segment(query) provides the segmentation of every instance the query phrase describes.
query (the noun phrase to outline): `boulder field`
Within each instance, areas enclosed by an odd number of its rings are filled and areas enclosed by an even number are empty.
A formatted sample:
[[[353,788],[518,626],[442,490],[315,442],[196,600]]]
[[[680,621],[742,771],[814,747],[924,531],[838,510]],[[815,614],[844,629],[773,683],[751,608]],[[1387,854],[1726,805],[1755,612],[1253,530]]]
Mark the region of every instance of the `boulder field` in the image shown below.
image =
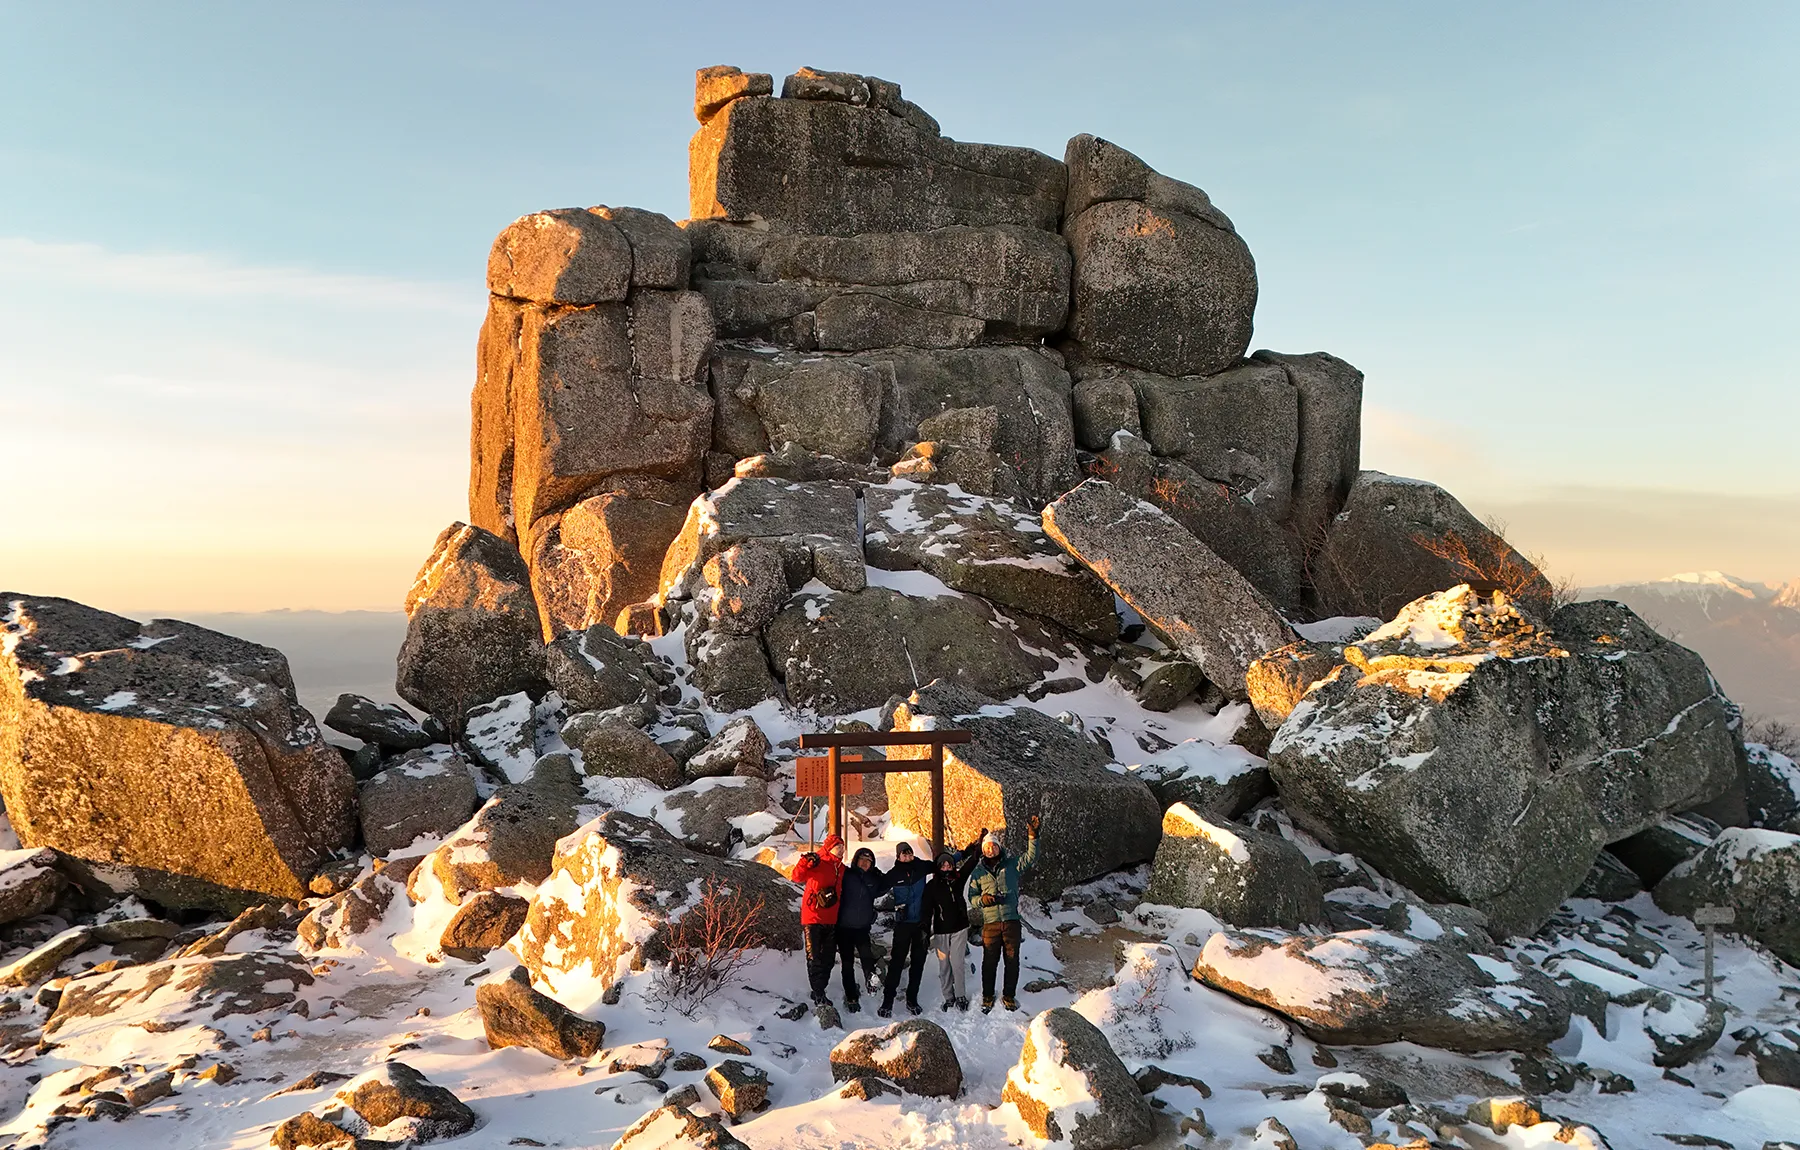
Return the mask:
[[[404,1000],[405,1039],[267,1093],[253,1119],[276,1146],[399,1144],[482,1133],[489,1142],[630,1147],[785,1145],[847,1113],[934,1144],[1030,1144],[1483,1145],[1515,1123],[1539,1139],[1598,1146],[1590,1102],[1635,1090],[1712,1109],[1740,1138],[1773,1103],[1743,1083],[1791,1088],[1800,1028],[1778,994],[1800,960],[1800,768],[1755,745],[1701,660],[1616,602],[1564,602],[1542,571],[1437,485],[1361,469],[1362,372],[1327,352],[1251,351],[1259,274],[1247,240],[1209,195],[1097,136],[1074,135],[1062,155],[955,140],[888,80],[806,68],[785,79],[717,66],[697,74],[688,220],[623,206],[556,207],[519,217],[493,241],[471,403],[469,514],[440,533],[409,590],[392,704],[345,694],[324,719],[348,744],[327,744],[276,651],[175,620],[141,623],[63,599],[0,593],[0,798],[19,849],[0,852],[0,1051],[14,1068],[50,1054],[106,1064],[33,1073],[6,1134],[35,1147],[72,1116],[126,1120],[175,1089],[198,1110],[238,1072],[193,1055],[157,1068],[105,1032],[114,1021],[251,1064],[307,1027],[353,1027]],[[957,847],[990,830],[1016,855],[1042,820],[1021,900],[1024,1010],[881,1023],[804,999],[797,857],[822,830],[795,791],[803,733],[971,731],[945,753],[944,840]],[[924,772],[861,775],[845,828],[888,860],[900,838],[925,851],[934,801]],[[531,1059],[580,1079],[580,1120],[550,1136],[462,1061],[494,1057],[548,1096]],[[1735,911],[1724,987],[1744,1019],[1696,996],[1689,917],[1705,906]],[[258,1080],[276,1082],[298,1057],[284,1046]],[[867,751],[902,766],[924,746]],[[1722,1107],[1694,1082],[1739,1090]]]

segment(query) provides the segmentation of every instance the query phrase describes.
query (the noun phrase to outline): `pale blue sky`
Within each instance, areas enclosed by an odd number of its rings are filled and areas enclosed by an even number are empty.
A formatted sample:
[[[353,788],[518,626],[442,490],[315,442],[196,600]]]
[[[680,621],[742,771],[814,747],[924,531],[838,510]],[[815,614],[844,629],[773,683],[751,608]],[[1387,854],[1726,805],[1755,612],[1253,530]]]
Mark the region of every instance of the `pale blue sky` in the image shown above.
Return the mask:
[[[722,62],[779,75],[805,64],[893,78],[957,138],[1028,145],[1056,155],[1077,131],[1104,135],[1212,194],[1253,247],[1263,285],[1255,345],[1339,353],[1368,372],[1367,464],[1442,481],[1479,511],[1509,514],[1522,542],[1589,583],[1715,566],[1769,581],[1800,576],[1800,322],[1798,6],[1790,4],[1193,4],[143,5],[0,5],[0,409],[8,413],[12,491],[0,582],[123,608],[386,607],[397,602],[436,530],[463,511],[467,397],[487,246],[517,214],[567,204],[632,204],[684,215],[693,69]]]

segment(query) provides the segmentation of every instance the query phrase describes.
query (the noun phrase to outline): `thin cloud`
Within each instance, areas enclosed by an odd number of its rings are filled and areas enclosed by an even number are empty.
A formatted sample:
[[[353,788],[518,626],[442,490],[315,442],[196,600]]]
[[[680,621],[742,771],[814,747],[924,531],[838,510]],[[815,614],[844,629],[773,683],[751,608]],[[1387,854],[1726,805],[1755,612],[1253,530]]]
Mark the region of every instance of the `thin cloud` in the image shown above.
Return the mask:
[[[48,279],[104,291],[211,298],[252,297],[460,314],[479,314],[481,299],[467,288],[440,283],[374,276],[321,272],[304,268],[243,264],[215,254],[179,252],[118,252],[97,244],[49,242],[18,236],[0,236],[0,267],[6,268],[3,278],[39,287]]]

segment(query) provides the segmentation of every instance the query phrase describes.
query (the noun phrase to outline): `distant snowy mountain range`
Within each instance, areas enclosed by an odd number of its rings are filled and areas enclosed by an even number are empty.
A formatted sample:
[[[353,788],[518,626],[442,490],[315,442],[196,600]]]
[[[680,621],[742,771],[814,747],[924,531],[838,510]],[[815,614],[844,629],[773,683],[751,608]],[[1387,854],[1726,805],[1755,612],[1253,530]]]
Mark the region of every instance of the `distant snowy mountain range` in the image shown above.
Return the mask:
[[[1710,571],[1685,573],[1654,581],[1584,588],[1581,597],[1614,599],[1626,603],[1662,632],[1703,656],[1728,695],[1749,713],[1800,725],[1800,578],[1776,587]]]

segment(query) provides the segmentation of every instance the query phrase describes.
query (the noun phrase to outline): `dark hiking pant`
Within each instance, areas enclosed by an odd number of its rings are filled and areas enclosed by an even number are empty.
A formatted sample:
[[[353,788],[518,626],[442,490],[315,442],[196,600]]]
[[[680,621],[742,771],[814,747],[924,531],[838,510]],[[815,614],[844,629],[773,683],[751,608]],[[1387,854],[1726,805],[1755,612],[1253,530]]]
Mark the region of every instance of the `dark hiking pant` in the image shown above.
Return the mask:
[[[822,999],[825,995],[836,952],[836,927],[831,924],[809,924],[803,926],[806,962],[811,994],[814,1000]]]
[[[837,929],[837,950],[842,969],[842,984],[846,1001],[857,1001],[861,995],[861,985],[856,978],[856,964],[859,959],[865,981],[876,971],[876,963],[872,946],[870,927],[847,927],[839,925]]]
[[[1006,1000],[1016,998],[1019,969],[1019,951],[1021,940],[1021,923],[1015,920],[999,923],[984,924],[980,929],[983,948],[982,973],[982,988],[985,1001],[994,998],[996,971],[1004,954],[1005,966],[1003,996]]]
[[[903,969],[908,971],[907,1002],[914,1003],[917,999],[928,951],[928,940],[921,923],[897,923],[894,928],[892,948],[889,957],[884,989],[884,1003],[892,1005]]]

